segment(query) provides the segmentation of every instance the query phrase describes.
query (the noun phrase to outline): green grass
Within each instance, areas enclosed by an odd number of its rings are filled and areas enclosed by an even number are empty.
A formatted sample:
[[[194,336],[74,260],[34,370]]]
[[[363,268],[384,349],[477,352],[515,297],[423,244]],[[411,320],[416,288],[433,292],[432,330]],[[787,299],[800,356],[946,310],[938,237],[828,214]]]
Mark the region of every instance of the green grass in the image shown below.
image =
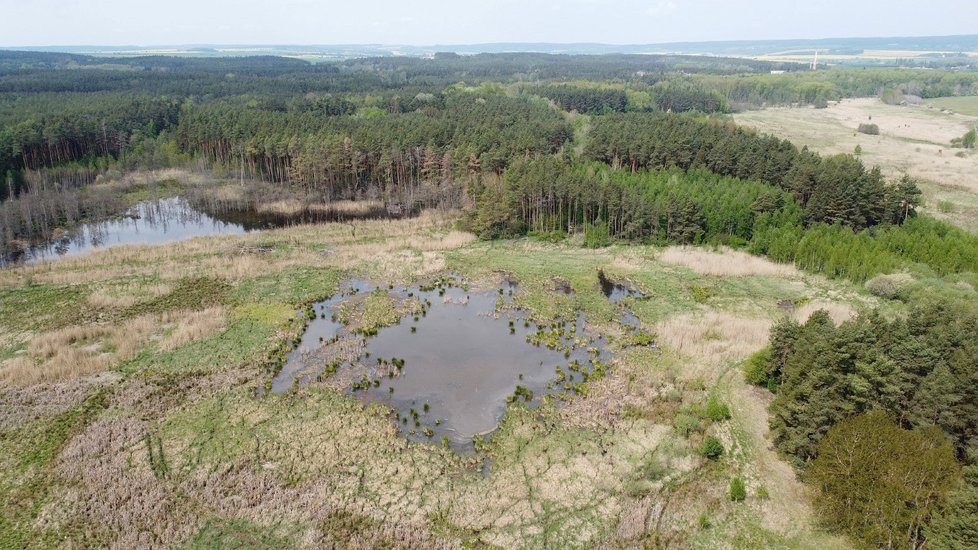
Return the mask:
[[[219,304],[224,303],[231,288],[228,282],[221,279],[205,277],[196,277],[182,280],[169,292],[156,298],[133,306],[126,312],[129,316],[151,313],[161,313],[169,311],[188,310],[196,310]]]
[[[28,330],[36,331],[54,329],[81,322],[85,319],[87,314],[84,305],[87,290],[81,286],[55,285],[34,285],[30,284],[10,290],[0,290],[0,325],[16,332]]]
[[[340,271],[333,269],[314,269],[305,268],[273,273],[244,281],[237,286],[232,295],[234,301],[239,303],[258,302],[278,302],[296,305],[300,305],[323,299],[335,292],[341,278]]]
[[[177,180],[172,178],[159,181],[151,185],[143,184],[139,184],[122,194],[122,197],[125,202],[132,204],[153,199],[173,197],[177,196],[184,190],[184,186]]]
[[[685,291],[681,273],[666,269],[621,268],[614,265],[615,256],[622,252],[651,257],[654,249],[647,247],[628,247],[616,246],[598,251],[589,251],[568,243],[546,244],[525,248],[526,241],[497,241],[488,243],[477,243],[460,252],[448,253],[447,257],[450,268],[474,279],[492,279],[497,272],[513,273],[520,285],[514,304],[529,310],[536,321],[551,322],[557,318],[574,319],[582,308],[590,324],[606,324],[614,322],[620,317],[616,307],[601,292],[597,274],[599,269],[604,269],[612,278],[626,278],[635,283],[648,298],[631,301],[627,303],[643,321],[651,323],[675,313],[691,309],[696,305]],[[567,281],[575,292],[572,296],[553,291],[553,278],[557,275]]]
[[[49,475],[49,470],[61,450],[71,437],[81,431],[107,405],[105,392],[97,392],[86,399],[81,405],[49,418],[42,419],[7,432],[0,432],[0,548],[24,548],[30,546],[52,546],[56,544],[53,540],[41,541],[33,529],[33,525],[56,483]]]
[[[281,536],[272,532],[267,528],[243,519],[220,518],[211,520],[184,546],[184,550],[209,550],[234,549],[242,550],[275,549],[294,547],[295,543],[294,537],[289,535]]]
[[[275,337],[282,328],[281,326],[247,318],[240,318],[232,321],[225,330],[210,338],[194,342],[164,353],[149,347],[132,360],[122,364],[119,368],[123,373],[131,373],[149,369],[155,373],[193,373],[218,371],[224,369],[247,365],[259,366],[278,346]]]
[[[946,97],[927,99],[927,104],[944,109],[948,109],[960,114],[972,116],[978,116],[978,96],[960,96],[956,97]]]

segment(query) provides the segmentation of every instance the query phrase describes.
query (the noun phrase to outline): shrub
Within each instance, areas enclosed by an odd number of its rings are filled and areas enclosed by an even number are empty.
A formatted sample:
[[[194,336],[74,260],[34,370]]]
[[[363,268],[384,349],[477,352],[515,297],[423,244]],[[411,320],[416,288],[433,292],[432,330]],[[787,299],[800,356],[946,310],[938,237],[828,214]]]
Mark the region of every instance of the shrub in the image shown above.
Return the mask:
[[[877,296],[889,299],[895,299],[906,286],[914,280],[909,274],[898,273],[889,275],[880,275],[868,280],[865,284],[866,289],[871,293]]]
[[[702,512],[698,519],[699,528],[704,529],[708,529],[713,526],[710,521],[709,516],[706,512]]]
[[[707,402],[706,411],[706,415],[715,422],[718,422],[730,419],[731,415],[728,405],[715,396],[711,396]]]
[[[593,249],[606,247],[611,244],[611,240],[607,224],[599,222],[596,226],[589,223],[585,223],[585,247]]]
[[[871,123],[861,123],[858,127],[857,131],[864,134],[871,135],[879,135],[880,131],[878,125]]]
[[[702,429],[702,424],[699,418],[696,416],[687,412],[681,412],[674,418],[674,427],[676,428],[677,432],[686,437]]]
[[[691,289],[692,297],[694,301],[701,304],[705,304],[708,300],[716,295],[716,291],[710,287],[694,286]]]
[[[746,496],[746,490],[744,482],[741,478],[738,477],[731,480],[729,490],[730,499],[735,502],[739,502],[745,500]]]
[[[962,141],[962,147],[970,149],[975,148],[976,142],[978,139],[978,132],[976,132],[976,129],[972,128],[963,136]]]
[[[768,386],[769,376],[768,370],[771,360],[771,350],[769,347],[761,350],[750,356],[744,363],[744,371],[747,382],[754,385],[763,386]]]
[[[940,509],[946,495],[959,485],[960,467],[955,458],[955,452],[945,433],[938,428],[930,427],[912,431],[903,429],[887,412],[875,410],[837,423],[818,444],[818,456],[807,466],[806,479],[817,488],[819,496],[814,505],[828,527],[845,533],[866,547],[903,547],[920,548],[921,531],[932,514]]]
[[[715,460],[721,457],[725,450],[721,441],[716,436],[707,436],[703,442],[700,451],[701,455],[710,460]]]

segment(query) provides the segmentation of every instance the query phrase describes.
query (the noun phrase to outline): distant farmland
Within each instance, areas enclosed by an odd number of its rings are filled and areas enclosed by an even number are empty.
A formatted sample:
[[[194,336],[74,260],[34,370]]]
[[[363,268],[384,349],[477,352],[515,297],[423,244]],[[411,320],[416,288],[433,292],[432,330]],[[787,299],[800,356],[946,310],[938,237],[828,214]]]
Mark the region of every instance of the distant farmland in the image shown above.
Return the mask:
[[[936,107],[944,109],[948,109],[957,113],[973,116],[978,116],[978,96],[962,96],[960,97],[946,97],[930,99],[928,103]]]

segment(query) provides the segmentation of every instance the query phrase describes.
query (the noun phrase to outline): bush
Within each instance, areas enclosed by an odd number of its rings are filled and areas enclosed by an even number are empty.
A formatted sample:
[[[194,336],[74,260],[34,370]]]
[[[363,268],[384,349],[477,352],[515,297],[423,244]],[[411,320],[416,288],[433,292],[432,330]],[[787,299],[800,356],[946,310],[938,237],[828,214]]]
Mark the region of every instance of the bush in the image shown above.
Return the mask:
[[[712,524],[710,521],[709,515],[704,511],[698,518],[698,523],[700,528],[705,530],[711,528]]]
[[[703,442],[700,451],[701,455],[710,460],[715,460],[721,457],[725,450],[721,441],[716,436],[707,436]]]
[[[738,477],[731,480],[729,490],[730,499],[735,502],[739,502],[745,500],[746,496],[746,490],[744,482],[741,478]]]
[[[761,386],[768,386],[769,376],[768,370],[771,360],[771,350],[769,347],[761,350],[750,356],[744,363],[744,371],[746,381],[751,384]]]
[[[700,419],[696,416],[687,412],[681,412],[674,418],[674,426],[678,432],[685,437],[687,437],[693,433],[702,430],[702,424]]]
[[[727,420],[731,418],[730,410],[727,404],[715,396],[711,396],[707,402],[706,413],[707,417],[716,422]]]
[[[818,444],[818,456],[807,466],[806,479],[819,491],[815,506],[826,527],[845,533],[866,547],[921,547],[921,531],[932,514],[940,509],[946,495],[959,486],[960,467],[955,458],[955,452],[945,433],[938,428],[930,427],[912,431],[903,429],[887,412],[875,410],[837,423]]]
[[[976,142],[978,139],[978,132],[973,128],[963,136],[962,141],[962,147],[970,149],[975,148]]]
[[[606,247],[611,244],[611,240],[608,227],[605,223],[599,223],[595,225],[586,222],[585,227],[585,247],[593,249]]]
[[[691,294],[694,301],[700,304],[705,304],[708,300],[716,295],[716,291],[710,287],[698,286],[693,286],[691,289]]]
[[[877,296],[889,299],[895,299],[906,286],[914,280],[909,274],[898,273],[889,275],[880,275],[868,280],[865,284],[866,289],[871,293]]]
[[[878,125],[871,123],[861,123],[858,127],[857,131],[864,134],[871,135],[879,135],[880,131]]]

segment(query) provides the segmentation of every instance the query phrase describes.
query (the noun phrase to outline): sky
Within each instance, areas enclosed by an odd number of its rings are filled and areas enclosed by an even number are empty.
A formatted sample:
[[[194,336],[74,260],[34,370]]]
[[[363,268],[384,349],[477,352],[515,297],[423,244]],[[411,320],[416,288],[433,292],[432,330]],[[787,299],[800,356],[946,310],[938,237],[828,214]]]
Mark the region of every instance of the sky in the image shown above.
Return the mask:
[[[754,0],[342,0],[0,0],[0,14],[3,20],[0,47],[70,45],[142,46],[207,44],[301,45],[348,44],[428,45],[503,42],[588,42],[614,44],[643,44],[685,41],[754,40],[767,39],[978,34],[978,0],[809,0]]]

